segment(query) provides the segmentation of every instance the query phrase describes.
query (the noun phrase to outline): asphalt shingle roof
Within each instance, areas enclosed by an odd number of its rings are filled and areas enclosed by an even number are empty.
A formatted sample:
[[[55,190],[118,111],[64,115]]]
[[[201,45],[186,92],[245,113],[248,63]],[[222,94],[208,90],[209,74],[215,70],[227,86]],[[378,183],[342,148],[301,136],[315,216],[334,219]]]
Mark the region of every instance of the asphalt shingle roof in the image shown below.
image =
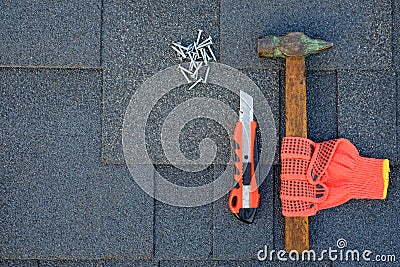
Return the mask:
[[[1,21],[0,40],[0,65],[7,66],[27,66],[100,67],[100,43],[101,21],[101,1],[95,0],[90,0],[83,2],[70,2],[66,1],[61,3],[52,1],[20,1],[18,2],[7,0],[1,2],[0,15]]]
[[[122,165],[102,165],[99,159],[101,144],[101,72],[88,70],[15,69],[11,68],[0,69],[0,80],[3,103],[1,107],[2,118],[1,123],[2,133],[0,141],[3,149],[1,154],[2,170],[1,190],[2,202],[1,242],[0,251],[1,257],[13,259],[24,258],[58,258],[85,259],[134,255],[147,258],[151,257],[153,246],[153,219],[142,219],[153,217],[153,200],[149,197],[131,180],[127,168]],[[154,174],[153,169],[140,166],[140,174],[147,174],[150,178]]]
[[[123,118],[127,106],[135,92],[143,82],[162,69],[179,63],[170,47],[171,41],[192,42],[200,28],[213,37],[216,56],[221,63],[237,68],[253,80],[268,101],[272,111],[279,138],[283,137],[285,125],[284,95],[285,84],[284,60],[257,59],[257,37],[264,35],[282,35],[289,31],[303,31],[309,36],[334,42],[334,49],[307,58],[307,90],[308,134],[315,142],[342,136],[350,139],[365,157],[390,158],[392,166],[387,200],[354,200],[310,217],[310,248],[321,250],[335,247],[339,237],[347,240],[349,249],[369,249],[375,254],[395,254],[400,257],[399,215],[400,139],[400,1],[311,1],[275,0],[262,2],[225,0],[217,1],[119,1],[115,0],[65,1],[0,1],[0,123],[2,131],[0,138],[0,266],[290,266],[291,262],[257,262],[257,252],[265,246],[278,250],[284,247],[284,225],[279,198],[279,156],[277,151],[274,164],[261,187],[261,205],[254,223],[249,226],[236,220],[228,210],[227,195],[208,205],[192,208],[175,207],[160,202],[147,195],[137,184],[125,164],[121,139]],[[181,86],[159,101],[147,123],[147,146],[153,165],[136,165],[136,176],[152,180],[158,173],[171,182],[184,186],[201,186],[219,177],[225,169],[230,156],[229,142],[230,136],[216,121],[198,119],[183,126],[180,138],[180,150],[189,160],[200,157],[199,142],[205,138],[211,138],[219,148],[214,164],[197,173],[179,170],[166,160],[160,140],[162,121],[176,106],[193,97],[212,97],[234,107],[238,105],[239,98],[221,87],[213,85],[199,85],[197,90],[188,91],[188,86]],[[316,266],[362,266],[366,263],[325,261],[312,264]]]

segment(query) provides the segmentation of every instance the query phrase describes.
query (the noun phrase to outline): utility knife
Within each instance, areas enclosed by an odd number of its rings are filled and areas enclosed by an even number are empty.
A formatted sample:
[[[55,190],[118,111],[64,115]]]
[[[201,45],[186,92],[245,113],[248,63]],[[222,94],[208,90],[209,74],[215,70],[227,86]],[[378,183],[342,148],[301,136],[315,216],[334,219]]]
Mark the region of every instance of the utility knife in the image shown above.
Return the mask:
[[[230,211],[240,220],[247,223],[252,223],[254,219],[256,211],[259,205],[260,195],[258,189],[256,172],[258,163],[258,153],[257,138],[256,134],[257,124],[253,119],[253,98],[245,92],[240,91],[240,103],[239,120],[236,124],[233,135],[234,151],[234,172],[235,186],[230,190],[229,205]]]

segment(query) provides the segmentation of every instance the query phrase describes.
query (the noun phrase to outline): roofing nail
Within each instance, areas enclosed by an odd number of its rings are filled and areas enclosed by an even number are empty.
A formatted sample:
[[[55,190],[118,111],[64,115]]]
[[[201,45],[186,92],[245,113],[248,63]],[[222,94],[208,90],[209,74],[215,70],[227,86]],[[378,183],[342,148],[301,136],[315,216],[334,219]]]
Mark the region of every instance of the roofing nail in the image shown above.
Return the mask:
[[[209,41],[212,45],[212,38],[210,35],[209,38],[208,38],[201,43],[196,46],[198,47],[202,47],[205,46]]]
[[[188,47],[182,46],[181,44],[174,42],[172,42],[172,44],[179,48],[180,48],[187,51],[189,50]]]
[[[197,55],[197,59],[198,57],[199,59],[198,50],[196,43],[193,43],[193,48],[192,52],[193,50],[193,55]]]
[[[196,47],[196,52],[197,58],[201,59],[201,57],[199,53],[199,51]]]
[[[195,68],[193,67],[194,65],[194,61],[192,60],[189,65],[189,70],[191,71]]]
[[[201,77],[200,79],[196,80],[196,82],[192,85],[190,86],[188,90],[190,90],[194,88],[197,84],[203,80]]]
[[[198,52],[197,54],[197,50],[196,52],[192,52],[192,57],[195,62],[199,57]]]
[[[189,68],[191,71],[193,68],[193,67],[195,60],[194,60],[192,55],[190,51],[188,54],[188,55],[190,59],[190,63]]]
[[[183,67],[179,65],[178,68],[183,71],[191,75],[193,74],[193,73],[185,68],[183,68]]]
[[[193,78],[197,79],[198,75],[198,71],[201,69],[203,62],[199,62],[196,67],[195,71],[194,72],[191,76]]]
[[[206,71],[203,83],[207,83],[208,76],[210,68],[210,66],[208,66]]]
[[[202,48],[209,45],[212,45],[213,43],[211,40],[210,42],[204,43],[197,46],[197,48]]]
[[[184,58],[186,58],[186,56],[184,52],[180,49],[175,48],[177,47],[171,46],[171,48],[175,50],[178,54],[179,55],[180,55]]]
[[[209,49],[207,50],[209,50],[212,57],[215,62],[216,60],[216,58],[214,54],[210,45],[206,47]]]
[[[187,83],[190,83],[191,81],[187,76],[184,70],[181,68],[180,70],[183,75],[187,81]]]
[[[184,58],[188,57],[186,56],[185,53],[182,49],[183,48],[179,48],[179,49],[182,53],[183,57]]]
[[[202,59],[207,66],[207,58],[205,49],[199,49],[199,50],[201,54]]]
[[[193,60],[193,52],[188,52],[187,55],[189,56],[190,60]]]
[[[198,44],[200,40],[201,36],[201,35],[203,31],[199,29],[198,32],[197,40],[196,43]]]

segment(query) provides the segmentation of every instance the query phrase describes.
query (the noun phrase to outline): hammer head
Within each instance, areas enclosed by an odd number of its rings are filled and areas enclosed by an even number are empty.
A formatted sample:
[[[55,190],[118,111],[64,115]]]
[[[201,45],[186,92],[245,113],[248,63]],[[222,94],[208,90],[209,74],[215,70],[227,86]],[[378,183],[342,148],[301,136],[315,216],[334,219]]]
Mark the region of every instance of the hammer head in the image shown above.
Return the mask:
[[[303,33],[299,32],[293,32],[281,37],[272,36],[260,37],[258,41],[258,56],[262,58],[291,57],[303,57],[307,56],[311,54],[315,54],[328,49],[334,45],[332,43],[317,39],[312,39]]]

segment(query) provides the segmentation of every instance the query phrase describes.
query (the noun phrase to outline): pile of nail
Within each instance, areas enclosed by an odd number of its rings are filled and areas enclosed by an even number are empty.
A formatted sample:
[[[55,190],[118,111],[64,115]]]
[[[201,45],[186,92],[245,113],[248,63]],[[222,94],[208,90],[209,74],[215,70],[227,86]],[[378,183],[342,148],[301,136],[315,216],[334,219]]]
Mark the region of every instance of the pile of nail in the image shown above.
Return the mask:
[[[171,48],[176,52],[178,57],[182,62],[189,61],[189,69],[185,68],[180,65],[178,67],[179,71],[183,74],[188,83],[195,82],[189,89],[193,88],[195,86],[200,82],[206,83],[208,76],[210,68],[208,62],[212,60],[216,62],[216,58],[214,54],[212,48],[213,42],[211,36],[202,41],[202,30],[198,30],[198,35],[196,41],[187,46],[182,45],[180,42],[173,42]],[[206,68],[204,78],[200,77],[200,71],[202,68]]]

